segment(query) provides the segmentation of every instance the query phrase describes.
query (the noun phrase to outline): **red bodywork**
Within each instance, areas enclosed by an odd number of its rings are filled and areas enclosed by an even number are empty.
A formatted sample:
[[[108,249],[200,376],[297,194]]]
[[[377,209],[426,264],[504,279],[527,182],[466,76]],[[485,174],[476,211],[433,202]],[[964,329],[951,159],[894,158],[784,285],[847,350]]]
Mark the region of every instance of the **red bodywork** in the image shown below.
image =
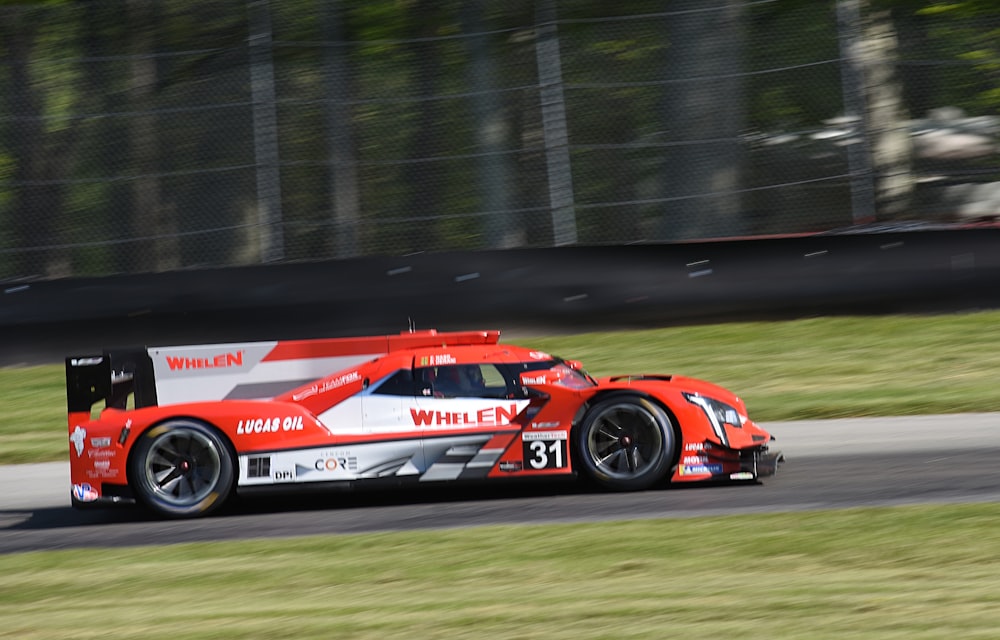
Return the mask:
[[[772,437],[748,418],[744,403],[731,392],[704,381],[677,376],[643,375],[590,379],[577,365],[531,349],[499,343],[499,331],[446,333],[422,330],[393,336],[156,348],[67,359],[71,484],[75,507],[135,501],[136,477],[143,464],[131,458],[140,438],[153,438],[180,421],[194,421],[221,435],[234,467],[233,489],[240,492],[313,483],[430,482],[569,475],[579,472],[578,428],[592,406],[609,397],[647,401],[668,418],[673,435],[667,478],[675,482],[727,479],[748,480],[773,474],[780,456],[767,450]],[[444,394],[445,375],[471,369],[487,376],[475,394]],[[102,399],[106,406],[93,416],[89,407]],[[328,376],[315,375],[321,367],[330,367]],[[136,408],[125,408],[130,393]]]

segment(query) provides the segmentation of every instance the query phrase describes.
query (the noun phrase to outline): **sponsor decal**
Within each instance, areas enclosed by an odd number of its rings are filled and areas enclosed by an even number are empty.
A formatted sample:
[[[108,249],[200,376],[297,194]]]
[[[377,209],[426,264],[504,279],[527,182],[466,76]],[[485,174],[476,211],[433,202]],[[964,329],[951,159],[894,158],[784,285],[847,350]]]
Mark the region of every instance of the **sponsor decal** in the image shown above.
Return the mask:
[[[72,485],[72,493],[75,499],[81,502],[91,502],[96,501],[99,497],[98,492],[88,483],[82,483]]]
[[[70,442],[74,445],[77,455],[81,457],[84,447],[87,431],[78,425],[69,437]]]
[[[440,354],[442,355],[426,356],[420,358],[420,366],[432,366],[456,364],[457,360],[450,354]]]
[[[94,469],[100,469],[105,470],[110,469],[110,460],[97,460],[93,462]]]
[[[536,360],[548,360],[552,358],[544,352],[534,351],[529,352],[529,357]]]
[[[708,451],[714,448],[712,443],[689,443],[684,446],[684,451]]]
[[[566,431],[539,431],[535,432],[522,432],[522,440],[526,441],[547,440],[564,440],[568,437]]]
[[[113,449],[90,449],[88,451],[88,455],[91,459],[96,458],[113,458],[117,456],[117,451]]]
[[[536,429],[547,429],[561,426],[559,422],[538,422],[536,423],[531,423],[531,428]]]
[[[522,456],[525,462],[531,469],[538,470],[550,468],[562,468],[567,466],[568,457],[566,449],[568,434],[564,431],[534,431],[532,432],[522,432]]]
[[[275,482],[293,482],[296,478],[296,469],[293,467],[285,469],[274,469],[271,475],[271,479]]]
[[[111,443],[111,437],[96,437],[90,439],[90,445],[95,448],[103,448],[110,447]]]
[[[709,460],[708,460],[707,456],[684,456],[682,462],[685,465],[702,465],[707,464]]]
[[[546,383],[546,376],[542,375],[538,376],[522,376],[521,379],[522,383],[526,385],[540,385]]]
[[[738,473],[733,473],[729,476],[731,480],[750,480],[754,479],[754,474],[751,472],[736,472]]]
[[[358,469],[357,457],[353,456],[342,456],[340,457],[327,457],[316,460],[314,467],[316,471],[332,471],[343,470],[356,472]]]
[[[228,368],[243,367],[244,350],[224,353],[206,358],[188,358],[165,355],[168,366],[171,371],[197,369]]]
[[[708,474],[715,475],[722,473],[722,465],[716,464],[711,464],[709,465],[681,465],[679,471],[681,476],[688,475],[704,475]]]
[[[298,401],[302,399],[327,392],[361,380],[361,376],[358,371],[353,371],[327,380],[321,385],[314,385],[293,395],[293,400]]]
[[[507,472],[512,473],[521,471],[523,467],[522,463],[519,461],[503,461],[498,464],[498,469],[503,472]]]
[[[72,358],[70,362],[71,366],[75,367],[86,366],[90,366],[99,364],[103,362],[103,357],[93,357],[89,358]]]
[[[236,434],[239,435],[244,435],[266,433],[275,433],[281,431],[299,431],[304,429],[303,417],[299,416],[287,416],[283,418],[279,417],[264,419],[260,418],[252,419],[240,420],[238,424]]]
[[[516,402],[506,406],[502,405],[480,409],[476,411],[458,412],[434,411],[415,408],[410,408],[411,420],[415,426],[460,426],[464,425],[477,426],[495,426],[508,424],[518,414]]]

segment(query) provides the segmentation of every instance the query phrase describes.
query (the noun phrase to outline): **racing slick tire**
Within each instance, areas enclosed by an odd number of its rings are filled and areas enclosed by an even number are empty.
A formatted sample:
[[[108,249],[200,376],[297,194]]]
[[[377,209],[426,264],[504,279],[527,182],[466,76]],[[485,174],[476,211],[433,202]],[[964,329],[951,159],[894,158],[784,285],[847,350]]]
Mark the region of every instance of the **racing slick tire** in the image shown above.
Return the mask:
[[[580,424],[575,441],[578,462],[585,476],[602,488],[619,491],[641,490],[648,488],[665,477],[673,462],[676,440],[671,420],[663,409],[646,399],[632,395],[617,395],[600,400],[589,409]]]
[[[221,507],[232,494],[234,485],[234,457],[225,439],[214,429],[204,423],[192,420],[171,420],[152,427],[139,437],[129,463],[130,480],[137,498],[146,506],[160,515],[172,518],[184,518],[207,515]]]

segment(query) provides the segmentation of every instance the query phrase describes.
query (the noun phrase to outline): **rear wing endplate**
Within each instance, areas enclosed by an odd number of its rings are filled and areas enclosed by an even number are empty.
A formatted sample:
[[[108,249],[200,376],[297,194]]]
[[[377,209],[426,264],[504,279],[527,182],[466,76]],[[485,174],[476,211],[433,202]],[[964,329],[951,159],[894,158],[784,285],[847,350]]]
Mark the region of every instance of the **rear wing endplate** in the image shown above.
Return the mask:
[[[100,355],[66,357],[66,383],[68,412],[89,412],[94,403],[103,400],[108,407],[125,409],[129,394],[134,394],[134,404],[135,408],[157,405],[157,400],[152,363],[147,351],[140,349],[105,351]]]

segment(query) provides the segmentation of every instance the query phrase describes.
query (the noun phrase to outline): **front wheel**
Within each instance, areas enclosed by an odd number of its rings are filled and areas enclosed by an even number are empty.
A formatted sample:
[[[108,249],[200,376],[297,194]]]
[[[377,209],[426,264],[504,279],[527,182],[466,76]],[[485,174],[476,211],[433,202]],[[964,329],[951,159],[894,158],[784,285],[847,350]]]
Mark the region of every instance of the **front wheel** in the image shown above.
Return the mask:
[[[179,518],[207,515],[222,506],[231,493],[234,482],[234,464],[230,450],[222,436],[206,424],[190,420],[173,420],[153,427],[138,438],[130,463],[131,481],[138,498],[148,507],[163,516]]]
[[[576,439],[578,459],[585,474],[603,488],[615,490],[639,490],[647,488],[659,481],[667,474],[674,456],[675,440],[670,418],[661,408],[645,399],[635,396],[618,396],[599,401],[586,414],[580,425]]]

